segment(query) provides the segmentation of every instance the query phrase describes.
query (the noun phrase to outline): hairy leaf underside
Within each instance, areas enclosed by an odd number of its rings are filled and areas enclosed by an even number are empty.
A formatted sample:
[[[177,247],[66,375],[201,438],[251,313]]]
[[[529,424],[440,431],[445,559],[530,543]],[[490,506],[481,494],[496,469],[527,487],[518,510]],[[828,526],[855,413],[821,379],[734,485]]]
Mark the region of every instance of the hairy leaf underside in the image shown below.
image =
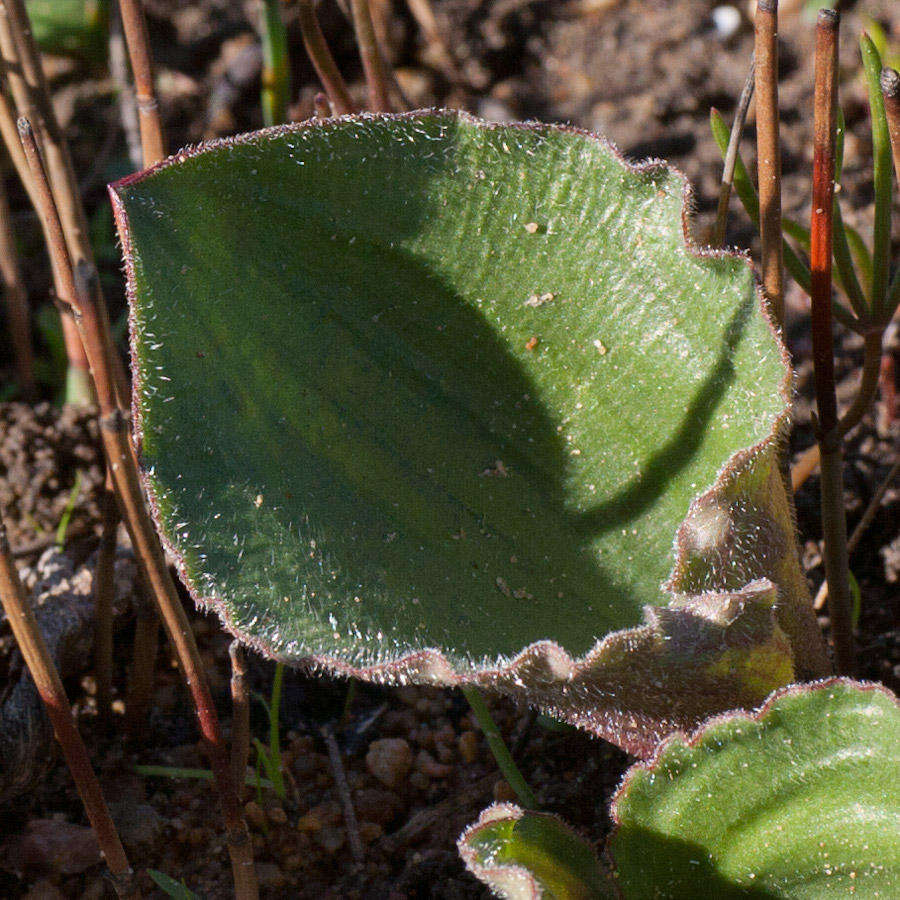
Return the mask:
[[[452,112],[359,117],[275,129],[190,150],[111,189],[129,272],[137,434],[144,473],[161,528],[196,599],[215,605],[232,631],[270,656],[376,679],[492,683],[640,751],[659,733],[737,703],[756,702],[795,674],[821,670],[821,650],[795,551],[791,516],[774,456],[785,411],[783,353],[761,310],[753,275],[744,260],[727,255],[698,255],[684,241],[685,180],[660,163],[630,168],[607,143],[590,135],[549,126],[491,126]]]

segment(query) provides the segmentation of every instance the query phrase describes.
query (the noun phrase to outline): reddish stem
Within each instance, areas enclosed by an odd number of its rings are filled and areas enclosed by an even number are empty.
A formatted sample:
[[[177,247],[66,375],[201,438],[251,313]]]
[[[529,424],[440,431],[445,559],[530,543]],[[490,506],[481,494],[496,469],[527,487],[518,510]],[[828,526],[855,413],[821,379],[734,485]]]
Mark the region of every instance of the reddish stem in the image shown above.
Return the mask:
[[[829,586],[829,607],[836,665],[840,674],[851,675],[855,666],[853,643],[846,524],[843,500],[842,459],[842,436],[838,418],[835,384],[831,308],[832,278],[832,244],[837,78],[838,12],[824,8],[819,13],[816,29],[813,190],[810,254],[813,358],[818,420],[818,441],[821,453],[821,500],[826,578]]]

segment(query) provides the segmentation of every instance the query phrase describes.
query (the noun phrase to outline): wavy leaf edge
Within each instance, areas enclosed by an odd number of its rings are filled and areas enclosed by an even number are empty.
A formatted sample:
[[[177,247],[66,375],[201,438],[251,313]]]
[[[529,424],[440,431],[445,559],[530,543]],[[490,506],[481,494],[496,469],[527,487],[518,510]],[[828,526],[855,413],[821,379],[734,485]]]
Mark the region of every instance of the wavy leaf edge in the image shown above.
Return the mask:
[[[711,730],[734,723],[759,723],[770,713],[775,705],[784,698],[805,695],[839,686],[866,692],[882,694],[900,709],[900,698],[884,685],[878,682],[862,681],[843,676],[835,676],[814,681],[787,685],[772,692],[760,706],[752,710],[739,709],[711,716],[692,732],[674,731],[658,744],[652,755],[633,764],[624,775],[610,802],[610,815],[613,825],[609,840],[610,845],[621,823],[617,806],[627,793],[633,778],[644,772],[651,772],[659,766],[667,752],[675,745],[681,745],[693,749],[700,748],[709,737]]]
[[[659,589],[670,596],[670,604],[644,607],[647,624],[608,633],[579,660],[553,640],[540,640],[527,646],[505,664],[483,666],[460,672],[439,648],[428,648],[368,666],[355,666],[335,656],[312,654],[300,661],[281,656],[265,641],[236,627],[222,598],[203,595],[189,576],[185,560],[164,529],[155,492],[143,464],[139,469],[157,532],[191,598],[200,609],[215,611],[228,632],[265,657],[320,673],[353,678],[380,684],[478,685],[521,697],[528,670],[538,669],[541,678],[557,681],[565,694],[565,682],[604,665],[613,647],[623,648],[652,628],[652,611],[671,608],[679,598],[679,576],[689,557],[687,523],[693,511],[726,498],[728,489],[764,455],[778,450],[785,442],[789,426],[793,376],[789,354],[779,331],[772,320],[758,277],[746,251],[698,246],[691,233],[690,215],[693,204],[693,188],[681,170],[656,157],[633,163],[607,138],[580,127],[535,122],[490,123],[459,110],[423,109],[400,113],[362,113],[323,120],[311,119],[187,146],[148,169],[130,175],[107,186],[122,247],[129,312],[130,351],[133,376],[131,408],[132,439],[140,462],[143,439],[143,424],[139,398],[141,386],[135,339],[136,288],[132,246],[127,215],[117,190],[139,183],[155,173],[205,153],[309,129],[324,129],[351,121],[401,121],[425,116],[459,121],[489,130],[506,128],[574,134],[600,143],[629,173],[644,174],[665,170],[682,181],[682,235],[686,251],[696,259],[732,258],[741,260],[753,272],[759,310],[771,334],[785,373],[777,389],[783,409],[771,422],[768,432],[755,444],[738,450],[722,465],[712,485],[693,499],[673,538],[674,560],[670,575]],[[632,718],[627,711],[611,714],[612,723],[596,724],[575,717],[552,703],[529,700],[531,705],[606,739],[639,756],[646,757],[660,741],[659,733],[643,737],[623,736],[621,723]],[[770,581],[758,578],[736,591],[703,591],[692,595],[697,598],[755,596],[761,591],[777,591]]]

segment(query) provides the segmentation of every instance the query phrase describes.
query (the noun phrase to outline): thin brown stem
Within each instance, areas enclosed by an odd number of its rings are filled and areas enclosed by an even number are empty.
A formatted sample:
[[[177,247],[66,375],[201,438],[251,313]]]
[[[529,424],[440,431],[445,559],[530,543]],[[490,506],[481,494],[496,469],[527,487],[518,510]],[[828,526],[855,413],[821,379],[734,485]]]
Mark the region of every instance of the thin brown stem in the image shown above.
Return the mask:
[[[166,154],[162,125],[154,83],[151,57],[144,15],[140,0],[118,0],[134,80],[144,166],[149,167],[164,159]]]
[[[110,33],[108,45],[109,69],[118,97],[118,104],[120,120],[125,137],[129,160],[136,171],[143,168],[143,152],[138,111],[135,95],[129,77],[129,65],[120,9],[116,3],[110,11]]]
[[[865,346],[862,375],[854,400],[839,419],[838,426],[841,436],[848,434],[860,421],[871,405],[876,395],[881,380],[883,331],[879,328],[864,334]],[[817,442],[803,451],[791,467],[792,490],[795,494],[820,465],[820,448]]]
[[[0,522],[0,599],[17,643],[45,707],[107,864],[120,897],[135,897],[136,893],[132,883],[132,871],[77,727],[56,667],[45,643],[12,559],[4,525]]]
[[[17,113],[3,89],[3,85],[0,85],[0,134],[21,183],[29,197],[32,206],[36,206],[36,199],[33,192],[29,169],[22,150],[16,125]],[[0,69],[3,73],[4,83],[7,83],[5,72],[5,62],[0,58]]]
[[[864,357],[861,379],[856,395],[851,405],[840,418],[838,425],[841,436],[845,435],[857,426],[874,401],[878,388],[882,353],[883,329],[878,326],[865,334]]]
[[[881,71],[880,84],[884,101],[892,152],[893,163],[898,184],[900,184],[900,73],[891,68],[886,67]]]
[[[112,686],[113,678],[113,614],[116,537],[119,519],[111,473],[107,470],[102,503],[102,535],[97,554],[94,585],[95,648],[94,652],[98,715],[104,724],[108,725],[111,719]]]
[[[755,57],[751,56],[749,71],[738,101],[726,151],[720,188],[716,218],[711,246],[720,247],[724,246],[729,203],[731,195],[740,139],[753,93],[755,77]]]
[[[34,121],[52,179],[54,196],[67,238],[86,253],[90,252],[85,214],[81,205],[70,157],[62,137],[50,99],[46,81],[22,0],[4,0],[0,6],[0,51],[2,55],[4,72],[18,112]],[[66,398],[80,403],[92,399],[87,359],[75,326],[70,317],[62,315],[63,336],[69,363]],[[54,268],[54,287],[58,297],[64,300],[64,289]],[[33,203],[36,199],[33,190],[29,190]],[[22,178],[27,187],[30,179]]]
[[[898,459],[891,468],[884,479],[877,488],[861,518],[854,529],[847,542],[848,555],[853,553],[877,514],[882,500],[891,484],[900,472],[900,459]],[[819,610],[824,606],[828,593],[828,583],[826,579],[821,585],[814,602],[814,609]]]
[[[813,191],[810,252],[811,274],[811,308],[814,373],[818,419],[817,428],[821,457],[821,499],[825,570],[829,588],[829,608],[836,663],[839,674],[851,675],[855,667],[853,644],[846,525],[843,503],[842,436],[838,419],[835,386],[831,310],[831,278],[837,77],[837,44],[839,17],[835,10],[825,9],[820,11],[816,28]]]
[[[430,0],[406,0],[406,4],[423,33],[428,46],[430,58],[441,70],[446,78],[452,83],[457,83],[462,80],[458,64],[448,44],[444,39],[437,22]]]
[[[312,0],[299,0],[298,5],[299,22],[304,45],[335,113],[341,115],[357,112],[357,108],[350,96],[349,91],[325,39],[318,21]]]
[[[130,741],[135,741],[145,726],[153,692],[155,665],[158,652],[159,634],[159,619],[153,604],[145,596],[141,596],[137,606],[135,629],[132,652],[132,658],[126,691],[125,726],[126,737]]]
[[[376,36],[368,0],[351,0],[351,8],[357,43],[367,83],[370,112],[390,111],[391,107],[388,92],[388,79],[384,60]]]
[[[91,366],[100,414],[100,429],[109,468],[112,474],[121,511],[142,573],[156,604],[179,663],[183,678],[191,694],[223,809],[237,897],[242,900],[256,897],[258,893],[252,859],[252,848],[231,774],[230,758],[223,738],[203,666],[190,624],[166,565],[165,557],[146,509],[134,452],[128,433],[127,417],[119,407],[109,349],[96,270],[86,260],[80,259],[73,274],[59,219],[33,132],[26,119],[18,123],[23,146],[39,196],[39,214],[45,223],[58,268],[72,286],[72,307]]]
[[[245,784],[250,745],[250,700],[247,679],[246,657],[239,641],[233,641],[229,648],[232,672],[231,680],[232,714],[231,755],[234,781],[239,790]]]
[[[338,745],[330,726],[326,725],[320,730],[327,748],[333,778],[342,807],[344,823],[347,834],[354,863],[361,868],[365,861],[364,850],[359,831],[358,821],[346,777]]]
[[[36,392],[34,376],[34,363],[30,327],[30,313],[27,293],[23,279],[11,222],[11,216],[2,172],[0,172],[0,272],[7,315],[7,319],[19,388],[25,397],[32,398]]]
[[[778,80],[778,48],[777,43],[778,9],[777,0],[759,0],[755,19],[756,99],[757,153],[763,285],[775,323],[779,328],[783,327],[784,307],[781,207],[781,163],[779,129]]]
[[[32,35],[29,21],[23,0],[2,0],[3,8],[0,12],[0,26],[7,22],[17,57],[13,57],[13,67],[9,71],[10,86],[20,114],[26,116],[38,133],[39,146],[46,163],[53,195],[67,240],[77,255],[91,258],[87,221],[81,201],[71,159],[54,111],[39,54]],[[18,77],[14,77],[15,62],[18,62]],[[6,28],[0,27],[0,35],[4,34]],[[4,58],[9,59],[4,45]]]
[[[797,492],[814,472],[818,469],[820,461],[820,449],[817,442],[801,453],[791,467],[791,484],[793,493]]]

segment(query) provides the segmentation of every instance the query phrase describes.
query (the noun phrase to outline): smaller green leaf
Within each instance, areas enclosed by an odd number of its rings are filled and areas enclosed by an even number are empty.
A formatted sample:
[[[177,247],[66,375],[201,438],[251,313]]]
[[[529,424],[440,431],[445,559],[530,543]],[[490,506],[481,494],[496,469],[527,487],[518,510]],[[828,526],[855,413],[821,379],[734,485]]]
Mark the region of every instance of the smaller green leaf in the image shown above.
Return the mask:
[[[590,844],[556,816],[544,813],[527,812],[511,804],[495,804],[482,812],[477,822],[466,830],[458,841],[459,851],[468,869],[497,895],[512,900],[531,900],[536,897],[551,900],[580,900],[615,896],[615,889]]]
[[[757,897],[761,898],[900,897],[900,757],[900,708],[894,695],[882,687],[838,678],[812,684],[793,686],[774,693],[758,712],[732,714],[712,719],[689,738],[678,734],[661,745],[653,759],[629,769],[613,802],[612,815],[617,827],[610,844],[619,882],[625,897]]]
[[[188,888],[183,882],[177,881],[171,877],[160,871],[148,868],[147,872],[156,885],[170,897],[180,900],[202,900],[199,896]]]

